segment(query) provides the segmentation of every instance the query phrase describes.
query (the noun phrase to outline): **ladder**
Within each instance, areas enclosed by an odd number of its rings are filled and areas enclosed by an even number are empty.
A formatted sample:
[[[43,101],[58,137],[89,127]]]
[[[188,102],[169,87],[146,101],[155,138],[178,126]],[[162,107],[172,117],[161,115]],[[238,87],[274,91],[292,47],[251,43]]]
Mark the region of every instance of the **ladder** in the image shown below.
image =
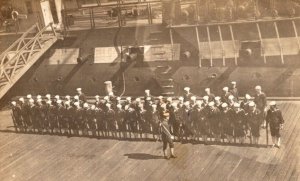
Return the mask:
[[[58,35],[53,28],[52,23],[48,25],[41,29],[37,23],[30,28],[17,40],[0,55],[0,100],[13,86],[30,68],[58,39]]]

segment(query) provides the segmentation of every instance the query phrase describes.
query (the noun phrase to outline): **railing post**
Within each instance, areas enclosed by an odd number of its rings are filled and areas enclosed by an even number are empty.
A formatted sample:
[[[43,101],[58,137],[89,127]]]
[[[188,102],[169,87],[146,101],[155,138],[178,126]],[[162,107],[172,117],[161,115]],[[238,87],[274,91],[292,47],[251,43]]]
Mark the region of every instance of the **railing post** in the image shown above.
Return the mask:
[[[170,36],[171,46],[172,60],[174,60],[174,56],[173,58],[174,54],[173,49],[174,44],[173,37],[173,32],[171,27],[169,31]]]
[[[258,23],[256,23],[257,30],[258,32],[259,38],[261,42],[262,53],[263,55],[264,60],[264,64],[268,63],[266,61],[266,57],[265,52],[264,45],[261,33],[260,27]]]
[[[235,40],[233,32],[232,25],[229,25],[230,31],[231,36],[234,50],[235,64],[236,65],[238,65],[237,60],[237,50],[235,42]]]
[[[300,50],[300,44],[297,30],[295,23],[294,19],[293,21],[292,19],[292,23],[295,35],[297,42],[299,50]]]
[[[280,50],[281,59],[281,63],[284,64],[283,49],[281,43],[280,37],[278,29],[277,24],[275,21],[274,24],[275,29],[278,42],[278,43]]]
[[[54,35],[55,36],[57,37],[57,34],[53,26],[53,23],[51,23],[49,24],[51,28]]]
[[[223,66],[227,65],[226,64],[225,59],[225,50],[223,40],[221,29],[220,25],[218,25],[218,29],[219,33],[220,41],[222,48],[222,52]]]
[[[210,52],[210,65],[212,68],[213,65],[213,61],[212,63],[213,59],[213,55],[211,41],[210,37],[210,33],[209,26],[206,26],[208,39],[209,46]]]
[[[197,25],[195,29],[196,33],[198,48],[198,53],[199,63],[199,67],[202,67],[202,61],[200,53],[201,46],[200,45],[200,41],[198,29],[198,27]]]

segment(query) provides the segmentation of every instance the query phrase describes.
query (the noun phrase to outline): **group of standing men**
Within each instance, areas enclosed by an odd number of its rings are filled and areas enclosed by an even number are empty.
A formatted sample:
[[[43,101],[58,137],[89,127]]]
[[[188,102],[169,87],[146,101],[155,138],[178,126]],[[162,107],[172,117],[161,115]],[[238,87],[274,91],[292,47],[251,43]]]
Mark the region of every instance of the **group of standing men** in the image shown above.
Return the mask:
[[[12,101],[12,115],[16,130],[23,132],[51,133],[82,136],[103,137],[130,138],[145,138],[162,139],[163,143],[163,149],[166,157],[166,152],[168,143],[171,150],[171,157],[175,157],[173,139],[180,141],[184,140],[208,142],[208,138],[217,142],[222,141],[231,143],[236,141],[242,144],[248,135],[252,144],[259,145],[260,129],[270,125],[273,146],[280,147],[280,130],[284,122],[281,112],[276,106],[276,102],[272,101],[268,110],[266,96],[262,91],[260,86],[255,87],[256,93],[253,98],[247,93],[242,101],[239,100],[238,91],[236,87],[236,82],[231,82],[232,88],[224,87],[222,96],[216,96],[210,91],[210,87],[205,89],[205,94],[201,100],[196,96],[191,93],[189,87],[184,88],[185,94],[176,101],[171,97],[166,98],[161,96],[156,98],[151,95],[149,90],[145,90],[145,94],[143,98],[137,98],[133,100],[130,96],[122,100],[111,92],[102,99],[98,96],[88,102],[86,97],[80,88],[77,89],[77,93],[74,97],[68,96],[62,98],[57,94],[53,99],[49,93],[44,97],[37,95],[34,99],[30,94],[25,98],[21,97],[18,101]]]

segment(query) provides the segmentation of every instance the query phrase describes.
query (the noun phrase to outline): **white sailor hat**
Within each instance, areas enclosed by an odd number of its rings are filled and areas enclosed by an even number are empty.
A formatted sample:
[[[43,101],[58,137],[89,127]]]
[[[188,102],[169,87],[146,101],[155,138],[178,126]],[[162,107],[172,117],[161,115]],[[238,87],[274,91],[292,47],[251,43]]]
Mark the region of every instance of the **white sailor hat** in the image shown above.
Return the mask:
[[[251,107],[254,107],[255,105],[256,104],[252,101],[248,104],[250,108]]]
[[[10,103],[14,106],[16,106],[16,102],[14,101],[13,101]]]
[[[141,102],[141,98],[136,98],[135,101],[137,102]]]
[[[29,93],[26,97],[28,98],[26,99],[31,99],[32,97],[31,93],[30,95]]]
[[[56,94],[55,99],[59,99],[58,100],[61,98],[59,97],[61,96],[57,95]]]
[[[154,108],[155,107],[156,109],[157,105],[155,104],[150,105]]]
[[[126,97],[127,102],[128,101],[131,101],[132,98],[130,97]]]
[[[117,108],[122,108],[122,105],[121,104],[117,104]]]
[[[146,100],[149,101],[151,100],[151,97],[147,97]]]
[[[260,85],[257,85],[255,88],[255,90],[261,90],[262,89]]]
[[[83,106],[84,108],[88,108],[89,107],[88,103],[84,103]]]
[[[188,101],[184,102],[185,107],[186,106],[189,106],[191,104],[189,103],[191,102]]]
[[[98,95],[96,95],[95,98],[98,99],[101,97]]]
[[[146,88],[145,93],[150,93],[150,91],[151,90],[147,89]]]
[[[162,108],[166,108],[166,104],[164,103],[159,106]]]
[[[163,99],[163,96],[158,96],[158,99],[161,99],[159,100]]]
[[[50,94],[46,94],[45,97],[49,99],[51,98],[51,95]]]
[[[209,102],[208,105],[210,107],[214,106],[215,104],[213,101],[211,102]]]
[[[208,96],[204,96],[203,99],[204,100],[208,101],[209,99],[209,97]]]
[[[115,94],[113,92],[109,92],[108,94],[109,96],[113,96]]]
[[[65,96],[66,99],[70,99],[71,97],[68,95]]]
[[[46,103],[46,104],[51,105],[52,101],[50,100],[49,99]]]
[[[228,107],[228,104],[226,103],[224,103],[220,106],[222,106],[222,108]]]
[[[61,100],[57,100],[57,103],[60,104],[63,102]]]
[[[234,107],[237,108],[241,107],[240,106],[240,104],[238,103],[234,103]]]
[[[24,98],[22,97],[18,99],[20,100],[18,101],[24,102]]]
[[[77,95],[75,95],[74,98],[75,100],[79,100],[79,96]]]
[[[106,96],[105,95],[104,100],[108,101],[110,99],[108,98],[110,97]]]
[[[185,99],[183,97],[179,97],[178,100],[183,101]]]
[[[121,99],[121,97],[117,97],[116,100],[120,101]]]
[[[184,87],[184,91],[189,91],[190,89],[190,87]]]
[[[236,85],[236,82],[234,81],[232,81],[231,84]]]
[[[110,108],[111,106],[112,105],[108,103],[107,102],[106,107]]]
[[[75,90],[80,91],[82,90],[82,88],[78,88]]]
[[[218,96],[214,98],[216,99],[214,100],[218,101],[222,98]]]
[[[130,106],[129,105],[125,105],[125,110],[128,110]]]
[[[95,105],[91,105],[91,109],[94,110],[95,110],[96,106]]]
[[[65,101],[64,104],[66,105],[70,105],[70,101]]]
[[[224,91],[228,91],[230,89],[228,87],[224,87],[223,90]]]
[[[197,100],[196,99],[196,96],[192,96],[191,99],[193,101]]]
[[[245,98],[249,100],[250,98],[251,100],[251,97],[248,93],[247,95],[246,93]]]
[[[177,107],[177,103],[173,102],[175,103],[170,104],[172,105],[172,107],[176,108]]]
[[[276,104],[276,102],[274,101],[272,101],[268,104],[271,106],[275,106]]]
[[[42,98],[41,100],[40,98],[36,100],[36,102],[41,103],[42,102]]]
[[[38,96],[35,98],[40,99],[43,97],[41,95],[36,95]]]
[[[196,103],[196,105],[201,106],[202,105],[202,101],[201,100],[197,100]]]
[[[206,93],[207,92],[210,91],[210,88],[205,88]]]
[[[29,99],[30,104],[31,103],[34,103],[34,100],[33,99]]]
[[[74,102],[74,103],[75,106],[79,106],[81,104],[78,102]]]
[[[171,102],[172,101],[172,97],[169,97],[168,96],[167,101]]]
[[[234,98],[233,94],[232,96],[231,94],[228,98],[229,100],[233,100]]]

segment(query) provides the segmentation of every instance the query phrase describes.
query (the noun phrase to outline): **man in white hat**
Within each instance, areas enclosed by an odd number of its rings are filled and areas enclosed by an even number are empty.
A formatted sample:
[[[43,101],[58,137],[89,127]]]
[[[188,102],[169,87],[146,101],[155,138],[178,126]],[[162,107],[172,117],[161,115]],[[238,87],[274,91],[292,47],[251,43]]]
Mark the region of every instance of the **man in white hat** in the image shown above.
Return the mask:
[[[238,140],[240,144],[243,144],[245,139],[246,133],[245,135],[246,128],[246,124],[245,113],[243,109],[240,109],[240,105],[239,103],[235,103],[234,106],[234,111],[232,116],[232,120],[234,123],[234,135]]]
[[[222,110],[222,105],[221,98],[222,97],[216,96],[214,100],[215,104],[215,108],[216,107],[220,110]]]
[[[16,101],[12,101],[11,104],[12,113],[12,117],[14,125],[16,132],[21,131],[21,132],[24,131],[23,124],[22,115],[22,111],[20,106],[18,105],[17,105]]]
[[[202,107],[207,107],[209,103],[209,97],[208,96],[204,96],[203,98]]]
[[[261,112],[262,120],[263,118],[262,124],[262,128],[266,128],[266,124],[265,117],[267,109],[267,99],[266,95],[262,90],[261,85],[260,87],[259,85],[255,87],[256,94],[254,96],[254,103],[256,104],[257,110],[258,108]]]
[[[35,123],[35,112],[36,108],[35,107],[35,103],[33,99],[31,97],[28,101],[29,111],[28,109],[29,113],[29,120],[27,124],[29,131],[31,131],[35,132],[34,121]]]
[[[115,111],[111,108],[111,104],[109,103],[106,104],[107,110],[105,116],[105,120],[107,123],[107,125],[110,132],[111,130],[112,137],[115,137],[113,138],[117,137],[116,128],[115,113]],[[109,137],[109,133],[108,131],[108,135]]]
[[[267,125],[270,125],[270,129],[272,138],[273,146],[274,147],[280,148],[281,144],[281,137],[280,130],[283,129],[283,125],[285,121],[284,120],[282,114],[282,112],[278,109],[275,101],[271,101],[269,105],[270,107],[267,113],[266,117]]]
[[[223,102],[224,104],[224,102],[228,103],[228,97],[232,94],[229,92],[229,88],[227,87],[225,87],[221,90],[223,90],[223,92],[221,96],[221,102]]]
[[[245,94],[244,100],[241,102],[240,106],[243,110],[244,108],[244,110],[247,114],[249,111],[249,104],[251,101],[251,96],[249,94]]]
[[[238,103],[234,101],[235,99],[233,95],[229,95],[228,98],[228,102],[227,102],[229,107],[232,108],[233,108],[235,103]]]
[[[125,111],[123,110],[123,106],[120,104],[119,103],[116,107],[115,114],[115,119],[117,126],[117,130],[119,134],[119,138],[125,138],[125,139],[127,138],[126,129],[126,120],[124,120],[125,116]]]
[[[78,136],[80,135],[79,130],[82,130],[83,116],[84,113],[82,108],[81,107],[79,100],[75,101],[77,102],[74,102],[74,106],[75,110],[73,115],[75,116],[73,116],[74,128],[75,126],[74,131],[73,129],[75,135]]]
[[[80,103],[82,104],[86,102],[87,100],[85,95],[82,91],[82,88],[77,88],[76,91],[77,91],[77,95],[79,96]]]
[[[235,114],[233,110],[229,108],[227,103],[222,103],[222,109],[221,114],[223,130],[223,134],[225,135],[228,142],[231,143],[233,142],[234,130],[234,123],[232,119],[232,115]]]
[[[234,97],[234,101],[237,102],[239,101],[239,96],[237,87],[237,83],[234,81],[232,81],[231,84],[230,91],[231,95],[235,96]]]
[[[205,96],[208,96],[210,98],[208,100],[209,102],[214,101],[215,97],[215,96],[212,92],[211,94],[211,89],[209,88],[205,88]]]
[[[185,87],[184,90],[184,97],[183,95],[184,99],[184,102],[189,101],[190,101],[190,100],[193,95],[190,91],[190,87]]]
[[[256,107],[254,102],[252,100],[248,105],[248,109],[249,109],[247,113],[246,114],[246,119],[250,128],[252,139],[252,143],[257,146],[258,146],[259,141],[260,133],[261,118],[261,113]]]
[[[210,128],[213,135],[215,139],[215,141],[220,142],[221,134],[221,123],[220,110],[216,107],[214,102],[213,101],[209,103],[209,110],[207,115],[207,119],[210,124]]]

